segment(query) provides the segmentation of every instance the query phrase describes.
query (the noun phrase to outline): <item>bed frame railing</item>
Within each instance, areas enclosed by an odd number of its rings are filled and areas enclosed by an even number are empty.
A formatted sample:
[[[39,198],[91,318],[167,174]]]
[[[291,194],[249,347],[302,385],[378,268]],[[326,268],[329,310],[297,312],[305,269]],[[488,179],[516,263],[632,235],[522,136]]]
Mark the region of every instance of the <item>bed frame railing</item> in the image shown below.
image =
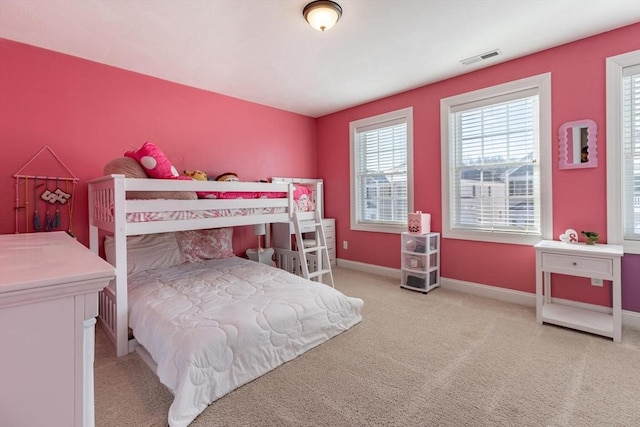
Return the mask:
[[[301,276],[302,272],[300,261],[299,252],[282,248],[274,248],[275,259],[278,267],[293,274]],[[317,255],[309,253],[307,256],[307,261],[309,272],[313,272],[317,271]]]

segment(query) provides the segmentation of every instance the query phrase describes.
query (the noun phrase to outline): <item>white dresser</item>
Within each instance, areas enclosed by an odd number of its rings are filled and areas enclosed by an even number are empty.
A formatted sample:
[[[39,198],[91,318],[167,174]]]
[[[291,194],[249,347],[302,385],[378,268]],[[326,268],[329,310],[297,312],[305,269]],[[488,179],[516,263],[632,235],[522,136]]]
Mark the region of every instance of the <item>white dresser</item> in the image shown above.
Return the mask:
[[[97,314],[97,295],[114,275],[114,268],[64,232],[43,232],[27,234],[0,235],[0,426],[77,426],[90,427],[94,425],[94,387],[93,378],[95,318]]]
[[[587,245],[583,243],[571,244],[556,241],[544,240],[535,245],[536,253],[536,296],[537,322],[541,324],[545,322],[613,338],[614,342],[621,343],[621,258],[623,254],[623,247],[619,245],[609,245],[605,244]],[[598,311],[559,304],[553,301],[551,295],[551,273],[554,273],[612,281],[612,306],[610,312]]]

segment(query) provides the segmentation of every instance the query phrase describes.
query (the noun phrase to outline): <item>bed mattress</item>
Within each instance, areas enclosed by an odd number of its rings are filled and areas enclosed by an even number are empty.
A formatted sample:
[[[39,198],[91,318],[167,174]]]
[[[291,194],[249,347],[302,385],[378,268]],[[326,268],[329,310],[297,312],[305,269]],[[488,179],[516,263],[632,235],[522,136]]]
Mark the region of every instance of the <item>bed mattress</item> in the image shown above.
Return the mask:
[[[362,299],[348,297],[333,288],[260,263],[235,257],[135,273],[129,276],[129,322],[137,341],[144,346],[157,365],[157,374],[160,380],[175,396],[169,411],[168,422],[171,427],[186,426],[212,402],[240,386],[258,377],[361,322]]]

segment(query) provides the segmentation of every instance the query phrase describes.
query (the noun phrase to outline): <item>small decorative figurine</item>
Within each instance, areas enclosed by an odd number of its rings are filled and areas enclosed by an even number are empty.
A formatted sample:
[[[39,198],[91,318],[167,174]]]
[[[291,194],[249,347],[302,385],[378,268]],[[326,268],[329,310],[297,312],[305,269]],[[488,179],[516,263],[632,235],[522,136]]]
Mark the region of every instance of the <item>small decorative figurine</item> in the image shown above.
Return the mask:
[[[598,234],[597,232],[589,231],[581,231],[581,234],[586,237],[586,244],[589,245],[594,245],[599,239]]]
[[[559,238],[562,242],[567,243],[578,243],[578,236],[577,232],[573,229],[567,229],[564,233],[559,236]]]

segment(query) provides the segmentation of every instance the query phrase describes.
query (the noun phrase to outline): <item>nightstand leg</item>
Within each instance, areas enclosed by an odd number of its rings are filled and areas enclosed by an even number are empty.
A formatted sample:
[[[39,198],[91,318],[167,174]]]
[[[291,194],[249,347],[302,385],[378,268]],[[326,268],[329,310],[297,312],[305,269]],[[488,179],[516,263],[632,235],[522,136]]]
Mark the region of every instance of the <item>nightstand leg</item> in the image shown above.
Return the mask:
[[[542,290],[543,292],[543,280],[539,256],[536,252],[536,319],[537,323],[542,324],[542,315],[543,295]]]
[[[622,332],[621,323],[621,265],[620,258],[617,258],[614,262],[614,268],[612,284],[612,304],[613,326],[613,341],[617,343],[621,343]]]
[[[547,304],[551,303],[551,273],[545,271],[544,276],[544,300]]]

